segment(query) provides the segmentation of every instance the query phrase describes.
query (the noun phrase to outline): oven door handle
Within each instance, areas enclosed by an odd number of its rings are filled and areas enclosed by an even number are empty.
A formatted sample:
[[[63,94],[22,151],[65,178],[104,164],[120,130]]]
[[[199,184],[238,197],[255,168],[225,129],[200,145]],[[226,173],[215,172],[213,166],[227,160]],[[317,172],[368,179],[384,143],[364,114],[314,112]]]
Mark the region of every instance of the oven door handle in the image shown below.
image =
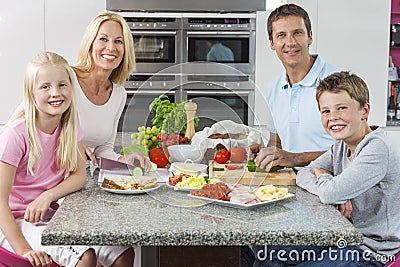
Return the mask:
[[[178,33],[175,31],[131,31],[132,34],[139,35],[144,35],[142,34],[151,35],[175,35]]]
[[[241,35],[248,36],[250,35],[250,32],[236,31],[229,32],[219,31],[206,31],[208,32],[200,31],[191,31],[186,33],[189,35],[235,35],[236,37]]]
[[[175,94],[174,90],[173,92],[166,92],[163,90],[126,90],[128,96],[129,95],[160,95],[162,94],[173,95]]]
[[[186,90],[187,94],[190,95],[190,94],[193,95],[237,95],[246,96],[250,95],[251,92],[249,91],[212,91],[194,90]]]

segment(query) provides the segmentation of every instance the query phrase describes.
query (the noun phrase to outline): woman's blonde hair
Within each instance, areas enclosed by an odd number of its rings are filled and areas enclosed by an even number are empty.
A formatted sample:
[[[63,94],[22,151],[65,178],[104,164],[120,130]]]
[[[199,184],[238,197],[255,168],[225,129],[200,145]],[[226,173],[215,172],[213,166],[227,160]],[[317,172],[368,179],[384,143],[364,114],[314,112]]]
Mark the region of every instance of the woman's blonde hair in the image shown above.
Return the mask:
[[[78,164],[78,157],[79,153],[77,136],[78,130],[78,126],[75,99],[75,92],[72,70],[66,60],[61,56],[55,53],[45,51],[40,53],[33,58],[27,65],[24,82],[24,109],[19,112],[13,119],[25,118],[26,124],[26,129],[29,141],[30,150],[28,160],[28,172],[34,176],[40,165],[40,159],[42,155],[42,147],[38,135],[36,125],[36,119],[38,111],[33,94],[33,89],[35,85],[38,71],[45,66],[55,66],[62,67],[67,71],[71,87],[72,99],[70,107],[62,114],[59,126],[61,129],[56,151],[56,162],[59,170],[65,170],[68,172],[76,171]]]
[[[98,15],[91,21],[87,27],[82,40],[78,56],[78,62],[75,68],[80,70],[83,72],[87,72],[91,69],[93,64],[91,55],[92,45],[98,32],[100,27],[104,22],[108,21],[112,21],[116,22],[120,24],[122,28],[123,37],[124,41],[124,55],[122,60],[119,66],[113,70],[109,78],[111,82],[123,85],[125,81],[129,76],[135,67],[135,63],[134,44],[132,35],[129,27],[124,18],[117,14],[112,12],[106,11],[108,12],[103,12]]]

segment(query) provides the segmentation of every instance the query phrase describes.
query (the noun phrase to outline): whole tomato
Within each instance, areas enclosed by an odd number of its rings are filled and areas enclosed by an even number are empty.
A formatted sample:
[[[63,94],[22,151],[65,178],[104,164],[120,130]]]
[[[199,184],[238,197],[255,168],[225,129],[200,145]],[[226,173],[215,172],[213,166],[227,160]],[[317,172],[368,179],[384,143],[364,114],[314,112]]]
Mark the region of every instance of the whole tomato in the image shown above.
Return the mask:
[[[229,150],[230,154],[230,158],[231,162],[238,163],[240,163],[246,160],[247,158],[247,154],[245,148],[241,147],[234,147]]]
[[[230,158],[230,153],[226,149],[223,149],[216,151],[214,155],[214,160],[218,163],[223,164],[227,162]]]
[[[154,148],[152,149],[151,149],[149,154],[150,158],[151,161],[156,164],[158,168],[160,168],[165,167],[168,163],[169,162],[167,157],[164,152],[163,149],[159,148]]]

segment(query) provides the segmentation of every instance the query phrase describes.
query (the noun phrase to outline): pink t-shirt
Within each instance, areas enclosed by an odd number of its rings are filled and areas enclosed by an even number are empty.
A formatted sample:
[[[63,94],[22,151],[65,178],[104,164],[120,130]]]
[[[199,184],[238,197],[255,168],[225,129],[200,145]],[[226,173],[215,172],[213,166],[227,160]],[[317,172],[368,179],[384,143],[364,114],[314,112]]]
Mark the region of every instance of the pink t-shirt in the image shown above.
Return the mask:
[[[36,199],[42,192],[54,187],[64,180],[65,174],[65,169],[60,171],[57,169],[56,160],[56,152],[57,144],[61,129],[59,125],[53,134],[47,134],[39,130],[38,133],[42,148],[42,156],[40,159],[40,167],[35,177],[29,174],[28,170],[29,140],[26,131],[25,119],[21,119],[16,121],[9,125],[4,127],[0,137],[0,160],[11,165],[16,167],[16,174],[9,198],[9,206],[15,218],[23,218],[26,209],[29,203]],[[57,207],[56,203],[52,203],[46,215],[47,218],[51,217],[55,211],[52,209]],[[78,140],[82,140],[82,133],[78,126]],[[0,184],[2,178],[0,176]]]

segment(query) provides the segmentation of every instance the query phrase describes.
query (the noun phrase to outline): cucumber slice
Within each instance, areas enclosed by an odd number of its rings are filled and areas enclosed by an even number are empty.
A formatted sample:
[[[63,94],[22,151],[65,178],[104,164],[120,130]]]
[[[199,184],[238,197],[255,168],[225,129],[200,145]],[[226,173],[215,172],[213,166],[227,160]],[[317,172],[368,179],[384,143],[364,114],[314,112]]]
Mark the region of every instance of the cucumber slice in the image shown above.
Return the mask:
[[[133,176],[143,176],[143,172],[142,168],[139,167],[135,167],[132,172]]]

